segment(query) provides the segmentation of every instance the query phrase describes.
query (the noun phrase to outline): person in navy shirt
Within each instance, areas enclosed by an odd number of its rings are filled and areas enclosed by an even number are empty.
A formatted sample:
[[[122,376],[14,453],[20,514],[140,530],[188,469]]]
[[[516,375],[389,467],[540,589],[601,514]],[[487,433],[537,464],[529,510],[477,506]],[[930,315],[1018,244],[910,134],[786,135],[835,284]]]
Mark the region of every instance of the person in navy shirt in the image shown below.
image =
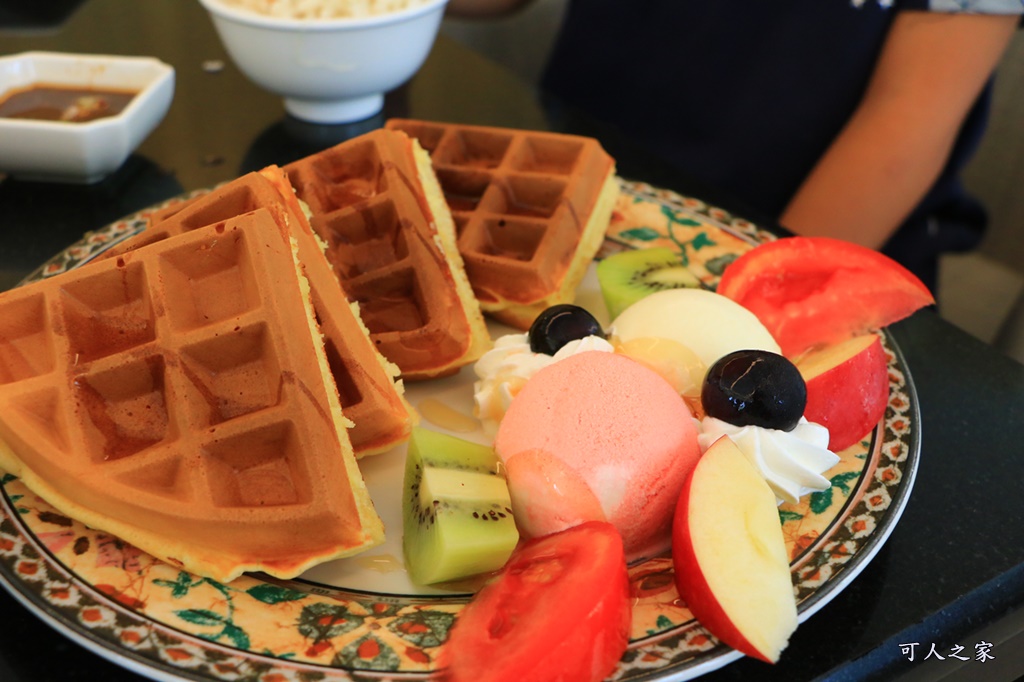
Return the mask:
[[[992,74],[1024,12],[1022,0],[571,0],[543,76],[543,87],[560,99],[610,123],[698,179],[733,196],[764,219],[772,220],[798,234],[834,236],[884,251],[914,271],[934,290],[940,253],[976,246],[984,227],[985,211],[961,186],[958,175],[983,133]],[[486,16],[512,11],[530,0],[450,0],[449,11],[460,16]]]

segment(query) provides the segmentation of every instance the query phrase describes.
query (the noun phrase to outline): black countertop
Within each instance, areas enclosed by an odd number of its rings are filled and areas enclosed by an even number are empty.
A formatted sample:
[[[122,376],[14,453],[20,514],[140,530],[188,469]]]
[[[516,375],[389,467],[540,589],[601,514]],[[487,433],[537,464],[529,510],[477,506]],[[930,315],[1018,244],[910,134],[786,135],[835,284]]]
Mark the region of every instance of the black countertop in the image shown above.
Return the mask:
[[[923,425],[921,464],[910,501],[890,538],[860,576],[797,631],[782,661],[774,667],[742,659],[702,678],[707,680],[952,679],[1013,680],[1024,671],[1024,514],[1020,458],[1024,450],[1024,368],[940,319],[933,311],[921,311],[890,330],[904,355],[918,394]],[[354,126],[312,126],[286,117],[280,99],[258,89],[240,75],[225,54],[203,10],[192,0],[92,0],[69,4],[64,21],[47,15],[42,28],[15,10],[0,14],[0,55],[34,49],[155,55],[177,68],[177,91],[168,117],[116,174],[91,187],[0,180],[0,290],[9,288],[86,232],[182,192],[209,186],[271,163],[284,163],[381,124],[386,117],[395,116],[575,132],[597,136],[617,159],[619,174],[702,198],[749,218],[742,208],[647,156],[615,133],[583,118],[546,106],[536,93],[505,70],[442,36],[424,67],[410,83],[388,96],[383,115]],[[138,675],[108,662],[46,625],[5,591],[0,591],[0,681],[140,680]],[[959,645],[968,659],[921,660],[933,642],[943,655]],[[988,641],[994,660],[974,661],[975,645]],[[901,645],[918,644],[913,663]]]

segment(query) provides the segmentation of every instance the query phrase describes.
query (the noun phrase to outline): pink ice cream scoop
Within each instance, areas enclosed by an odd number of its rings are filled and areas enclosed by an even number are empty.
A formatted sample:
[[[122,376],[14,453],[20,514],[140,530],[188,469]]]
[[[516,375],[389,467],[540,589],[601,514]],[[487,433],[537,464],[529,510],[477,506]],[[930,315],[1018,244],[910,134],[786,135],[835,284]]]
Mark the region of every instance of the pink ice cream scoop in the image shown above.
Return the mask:
[[[696,427],[687,404],[663,377],[626,356],[603,352],[584,352],[548,366],[533,376],[512,402],[500,424],[495,443],[496,452],[505,463],[516,521],[524,535],[535,536],[554,532],[594,518],[608,520],[620,530],[630,560],[655,554],[669,547],[672,516],[682,485],[700,456]]]

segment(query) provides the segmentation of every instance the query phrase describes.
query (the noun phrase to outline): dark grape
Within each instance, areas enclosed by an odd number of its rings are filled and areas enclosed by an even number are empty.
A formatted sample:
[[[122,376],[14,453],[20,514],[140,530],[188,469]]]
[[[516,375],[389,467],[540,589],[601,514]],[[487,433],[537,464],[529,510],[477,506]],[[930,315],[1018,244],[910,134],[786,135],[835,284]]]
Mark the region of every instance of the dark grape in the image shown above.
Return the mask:
[[[702,387],[701,402],[707,415],[738,426],[752,425],[791,432],[803,415],[807,399],[806,385],[799,371],[792,362],[780,355],[763,350],[741,350],[730,353],[719,360],[709,369]]]
[[[597,320],[584,308],[571,304],[559,304],[546,309],[537,316],[529,329],[528,336],[532,352],[553,355],[565,345],[571,341],[584,338],[591,335],[604,337],[604,332]]]

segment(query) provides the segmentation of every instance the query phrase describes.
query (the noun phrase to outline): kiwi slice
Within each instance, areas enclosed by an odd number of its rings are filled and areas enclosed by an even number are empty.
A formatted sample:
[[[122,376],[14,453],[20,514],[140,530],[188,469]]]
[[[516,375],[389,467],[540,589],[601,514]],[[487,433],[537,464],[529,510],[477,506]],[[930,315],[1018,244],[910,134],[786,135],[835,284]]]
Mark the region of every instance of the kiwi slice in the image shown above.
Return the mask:
[[[687,288],[699,288],[700,283],[696,276],[680,261],[678,254],[669,248],[656,247],[648,249],[623,251],[606,257],[598,263],[596,270],[600,286],[608,311],[610,319],[614,320],[625,308],[649,294],[666,289]]]
[[[518,541],[519,535],[512,515],[509,491],[497,457],[492,448],[416,426],[412,431],[409,443],[404,478],[403,509],[403,549],[406,567],[413,582],[425,585],[454,580],[499,569],[504,565]]]

